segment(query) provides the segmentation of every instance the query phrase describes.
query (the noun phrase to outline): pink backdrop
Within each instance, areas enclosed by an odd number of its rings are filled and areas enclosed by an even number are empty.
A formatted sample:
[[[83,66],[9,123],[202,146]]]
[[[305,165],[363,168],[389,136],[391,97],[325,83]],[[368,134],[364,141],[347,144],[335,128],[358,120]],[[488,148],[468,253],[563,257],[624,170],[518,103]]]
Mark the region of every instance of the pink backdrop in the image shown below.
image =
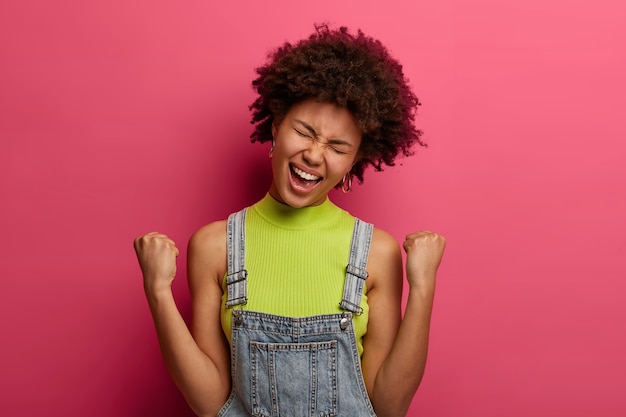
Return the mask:
[[[186,317],[190,314],[184,267],[186,241],[194,230],[262,197],[270,183],[266,146],[248,144],[252,69],[262,63],[269,47],[305,36],[319,20],[361,28],[384,41],[401,61],[422,102],[419,123],[431,147],[384,173],[368,173],[365,183],[348,195],[334,195],[336,203],[402,238],[406,233],[423,228],[442,232],[450,241],[440,275],[432,330],[431,351],[425,379],[411,407],[410,416],[626,416],[626,329],[626,195],[625,132],[626,16],[622,0],[592,2],[529,0],[516,2],[444,0],[437,2],[337,0],[252,2],[154,1],[4,0],[0,6],[0,229],[1,293],[0,416],[192,416],[162,364],[131,244],[134,236],[153,229],[169,233],[181,246],[180,274],[174,290]]]

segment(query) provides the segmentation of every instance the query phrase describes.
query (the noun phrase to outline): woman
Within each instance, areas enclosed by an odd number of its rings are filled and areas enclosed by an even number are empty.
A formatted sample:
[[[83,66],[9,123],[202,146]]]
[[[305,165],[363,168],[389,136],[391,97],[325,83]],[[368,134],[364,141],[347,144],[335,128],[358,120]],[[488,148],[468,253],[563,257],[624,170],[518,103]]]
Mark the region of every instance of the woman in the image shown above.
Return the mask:
[[[309,38],[294,45],[287,43],[274,51],[253,84],[260,95],[251,107],[255,126],[252,141],[269,142],[273,176],[268,195],[251,207],[198,230],[189,241],[188,273],[193,309],[191,329],[186,326],[172,297],[171,284],[175,276],[178,248],[167,236],[154,232],[135,239],[135,247],[144,278],[144,286],[167,368],[193,410],[200,416],[286,415],[404,416],[424,373],[436,274],[445,246],[445,238],[427,231],[409,234],[403,245],[407,253],[406,274],[410,290],[403,319],[401,315],[402,263],[399,245],[391,235],[349,215],[329,201],[328,194],[335,186],[349,192],[353,176],[362,182],[365,167],[392,165],[398,153],[409,155],[412,144],[420,143],[420,131],[414,127],[414,113],[419,102],[411,91],[399,65],[379,42],[359,32],[355,36],[343,28],[334,31],[323,25]]]

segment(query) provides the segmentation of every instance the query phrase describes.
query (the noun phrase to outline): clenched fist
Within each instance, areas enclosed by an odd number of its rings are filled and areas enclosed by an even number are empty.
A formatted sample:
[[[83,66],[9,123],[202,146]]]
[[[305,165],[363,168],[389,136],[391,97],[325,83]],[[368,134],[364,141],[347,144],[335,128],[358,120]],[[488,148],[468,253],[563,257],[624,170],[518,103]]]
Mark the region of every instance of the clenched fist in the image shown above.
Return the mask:
[[[407,254],[406,266],[407,278],[411,286],[427,290],[434,289],[436,272],[440,264],[445,249],[446,241],[444,237],[429,231],[420,231],[420,232],[409,234],[406,238],[403,246]]]
[[[134,240],[134,246],[144,279],[144,288],[146,292],[157,292],[164,289],[169,289],[176,273],[176,258],[179,253],[174,241],[167,236],[157,232],[151,232],[139,237]]]

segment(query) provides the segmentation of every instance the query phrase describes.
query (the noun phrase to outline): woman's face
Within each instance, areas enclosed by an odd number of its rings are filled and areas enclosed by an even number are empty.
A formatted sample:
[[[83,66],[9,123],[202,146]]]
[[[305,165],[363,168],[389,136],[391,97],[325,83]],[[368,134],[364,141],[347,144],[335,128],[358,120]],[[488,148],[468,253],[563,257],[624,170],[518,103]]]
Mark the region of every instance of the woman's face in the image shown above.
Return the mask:
[[[307,100],[293,106],[282,121],[272,128],[275,144],[272,156],[273,181],[270,190],[270,195],[278,201],[296,208],[318,205],[324,202],[330,190],[334,188],[350,170],[356,160],[361,140],[361,133],[349,111],[332,103]]]

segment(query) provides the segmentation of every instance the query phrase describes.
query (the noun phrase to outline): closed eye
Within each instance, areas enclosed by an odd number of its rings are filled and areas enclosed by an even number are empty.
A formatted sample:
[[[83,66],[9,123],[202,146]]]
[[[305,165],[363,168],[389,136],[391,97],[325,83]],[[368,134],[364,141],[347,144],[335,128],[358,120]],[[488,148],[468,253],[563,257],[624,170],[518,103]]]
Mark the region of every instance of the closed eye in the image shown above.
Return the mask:
[[[351,144],[345,141],[336,139],[332,139],[328,142],[323,142],[319,140],[317,132],[312,127],[305,123],[301,121],[297,120],[300,125],[306,129],[306,133],[302,128],[295,127],[293,128],[297,135],[303,138],[314,140],[318,143],[325,148],[329,148],[336,154],[341,155],[345,155],[349,153],[347,149],[343,149],[346,147],[352,148]]]
[[[294,129],[297,134],[302,137],[308,138],[312,138],[311,136],[297,129]]]

